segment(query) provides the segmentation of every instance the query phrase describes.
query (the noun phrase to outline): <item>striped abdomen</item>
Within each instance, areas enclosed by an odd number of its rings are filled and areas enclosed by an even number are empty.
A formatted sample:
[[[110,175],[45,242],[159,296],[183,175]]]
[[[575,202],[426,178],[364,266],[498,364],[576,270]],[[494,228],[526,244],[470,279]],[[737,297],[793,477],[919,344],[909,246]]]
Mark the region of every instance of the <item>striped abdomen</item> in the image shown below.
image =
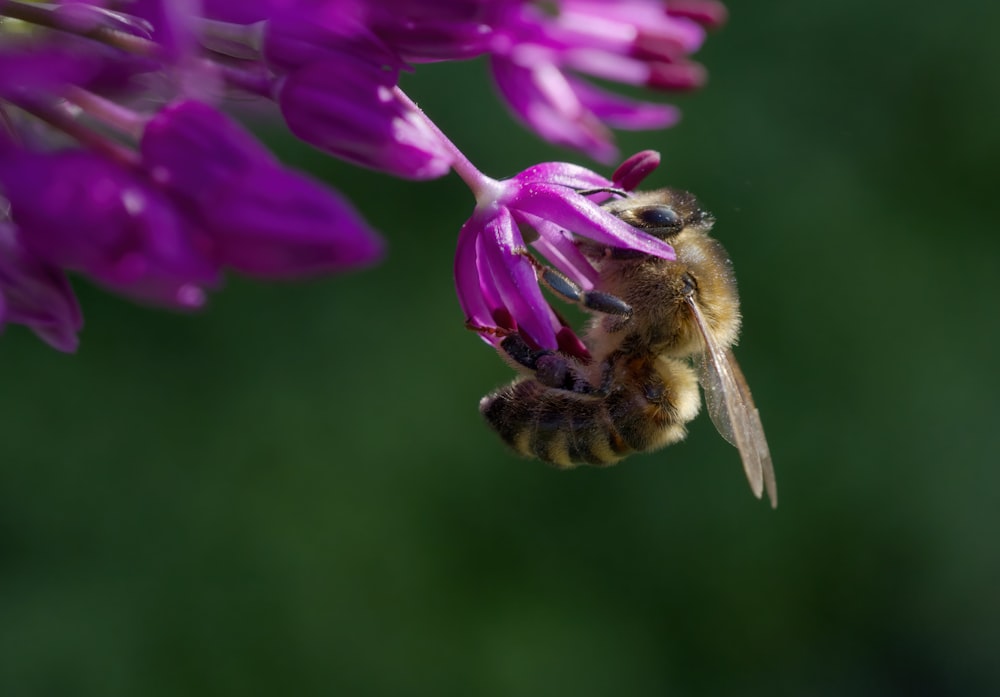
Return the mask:
[[[679,361],[653,358],[633,361],[624,368],[618,380],[604,396],[587,395],[546,386],[533,379],[519,379],[487,396],[480,402],[480,411],[505,442],[522,455],[534,457],[561,467],[571,467],[577,464],[610,465],[632,453],[652,450],[680,440],[686,435],[684,425],[696,415],[700,404],[696,378],[688,365]]]

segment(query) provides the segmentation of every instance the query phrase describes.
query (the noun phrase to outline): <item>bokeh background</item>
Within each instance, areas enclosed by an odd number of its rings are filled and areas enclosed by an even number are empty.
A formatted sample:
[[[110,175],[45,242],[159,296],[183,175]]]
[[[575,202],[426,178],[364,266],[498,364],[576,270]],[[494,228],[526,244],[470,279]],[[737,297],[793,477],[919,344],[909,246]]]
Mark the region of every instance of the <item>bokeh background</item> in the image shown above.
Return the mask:
[[[746,327],[738,353],[764,418],[778,473],[781,503],[776,512],[750,497],[736,454],[701,417],[684,443],[609,470],[560,473],[509,455],[476,413],[479,396],[510,378],[510,370],[463,327],[450,276],[455,235],[473,202],[456,177],[414,185],[333,163],[286,139],[272,141],[284,159],[326,177],[349,195],[393,243],[388,262],[371,272],[293,285],[268,286],[233,280],[203,316],[179,316],[138,308],[79,282],[88,322],[78,356],[59,356],[16,327],[0,343],[0,695],[302,695],[1000,695],[1000,415],[998,237],[1000,6],[979,2],[876,4],[853,0],[821,4],[731,2],[731,21],[699,54],[712,73],[707,90],[681,100],[686,120],[672,131],[622,137],[623,152],[659,148],[665,162],[650,184],[687,186],[713,210],[742,282]],[[584,158],[546,146],[512,122],[493,93],[482,63],[424,67],[404,85],[477,164],[499,177],[543,160]]]

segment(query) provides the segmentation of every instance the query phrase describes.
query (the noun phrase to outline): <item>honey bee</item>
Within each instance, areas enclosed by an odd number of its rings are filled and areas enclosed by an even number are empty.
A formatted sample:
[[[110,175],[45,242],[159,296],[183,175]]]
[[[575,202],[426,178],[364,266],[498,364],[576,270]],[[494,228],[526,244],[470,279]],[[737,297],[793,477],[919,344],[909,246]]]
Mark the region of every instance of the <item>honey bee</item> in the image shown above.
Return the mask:
[[[610,465],[635,452],[650,452],[685,438],[687,424],[700,412],[699,382],[704,392],[709,414],[720,434],[738,449],[753,493],[759,499],[766,490],[772,506],[778,505],[774,471],[758,411],[732,349],[741,325],[737,287],[730,259],[720,243],[708,235],[715,220],[690,193],[671,188],[637,193],[606,190],[621,197],[605,202],[604,207],[625,222],[670,243],[677,253],[675,261],[583,240],[577,244],[598,270],[599,278],[593,290],[585,290],[555,270],[535,261],[539,280],[552,291],[594,313],[583,340],[593,359],[589,362],[566,354],[535,349],[516,332],[508,333],[499,345],[510,362],[527,374],[481,399],[480,411],[492,428],[517,452],[566,469],[581,464]]]

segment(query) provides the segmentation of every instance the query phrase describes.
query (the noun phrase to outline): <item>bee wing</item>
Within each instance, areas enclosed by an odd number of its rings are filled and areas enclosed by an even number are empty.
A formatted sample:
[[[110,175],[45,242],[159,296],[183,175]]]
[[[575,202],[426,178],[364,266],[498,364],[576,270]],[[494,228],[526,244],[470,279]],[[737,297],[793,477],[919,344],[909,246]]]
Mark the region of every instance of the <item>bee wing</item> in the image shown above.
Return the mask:
[[[754,495],[759,499],[766,490],[773,508],[777,505],[776,484],[772,461],[759,414],[743,374],[731,350],[720,347],[709,329],[706,319],[693,298],[688,298],[687,302],[704,341],[705,349],[698,366],[709,414],[719,433],[739,450],[745,472]]]

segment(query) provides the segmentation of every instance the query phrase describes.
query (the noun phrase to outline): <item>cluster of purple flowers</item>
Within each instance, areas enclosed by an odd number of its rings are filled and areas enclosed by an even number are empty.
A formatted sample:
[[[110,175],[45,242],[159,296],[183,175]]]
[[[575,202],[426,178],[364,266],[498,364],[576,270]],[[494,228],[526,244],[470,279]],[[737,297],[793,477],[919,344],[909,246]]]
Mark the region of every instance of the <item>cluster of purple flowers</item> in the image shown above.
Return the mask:
[[[65,0],[53,4],[0,0],[0,323],[23,324],[58,350],[74,351],[83,318],[65,273],[78,273],[138,301],[181,309],[198,309],[227,269],[261,278],[290,278],[360,267],[378,261],[385,245],[347,200],[318,182],[281,164],[261,143],[220,108],[231,94],[274,102],[291,133],[334,157],[400,177],[422,180],[456,171],[476,195],[476,210],[459,235],[455,278],[469,325],[519,329],[539,347],[572,349],[575,339],[542,297],[525,242],[583,288],[593,284],[593,271],[574,245],[574,234],[663,256],[671,255],[670,247],[621,223],[577,191],[612,186],[631,189],[659,160],[647,152],[629,160],[611,180],[573,164],[539,164],[502,183],[480,173],[398,87],[399,74],[420,64],[486,55],[499,92],[517,117],[544,138],[607,162],[617,157],[610,128],[643,129],[666,127],[678,118],[672,106],[624,98],[591,83],[587,76],[660,90],[687,90],[701,85],[705,71],[688,58],[704,40],[704,27],[721,23],[726,12],[715,0],[245,0]]]

